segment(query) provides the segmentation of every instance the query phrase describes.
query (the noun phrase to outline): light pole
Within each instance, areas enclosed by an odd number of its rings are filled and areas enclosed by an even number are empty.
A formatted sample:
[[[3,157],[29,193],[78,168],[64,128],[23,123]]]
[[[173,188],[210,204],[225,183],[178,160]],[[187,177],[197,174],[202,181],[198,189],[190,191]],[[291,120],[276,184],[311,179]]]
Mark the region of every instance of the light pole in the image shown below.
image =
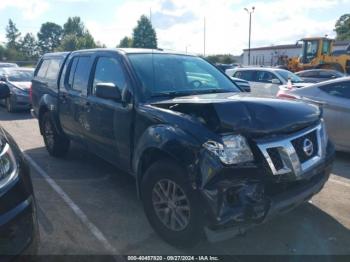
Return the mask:
[[[249,33],[248,48],[248,65],[250,65],[250,53],[251,37],[251,18],[253,11],[254,13],[255,8],[254,6],[249,10],[248,8],[244,8],[245,12],[246,10],[249,15]]]

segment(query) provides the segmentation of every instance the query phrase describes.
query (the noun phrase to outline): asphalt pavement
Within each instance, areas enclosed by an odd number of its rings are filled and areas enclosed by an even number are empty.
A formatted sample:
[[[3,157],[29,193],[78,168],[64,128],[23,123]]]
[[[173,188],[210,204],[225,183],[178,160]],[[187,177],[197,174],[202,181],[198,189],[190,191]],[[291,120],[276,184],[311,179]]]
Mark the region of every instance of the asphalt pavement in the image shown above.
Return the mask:
[[[229,240],[216,243],[203,242],[195,248],[184,250],[177,249],[167,244],[158,237],[147,221],[141,202],[137,199],[134,179],[103,160],[91,154],[74,144],[66,158],[58,159],[49,156],[46,150],[38,128],[37,120],[32,118],[28,112],[14,113],[10,114],[0,107],[0,124],[13,136],[31,164],[33,182],[38,205],[38,213],[41,238],[39,253],[47,255],[97,255],[101,254],[146,255],[168,254],[177,255],[195,254],[238,255],[248,254],[252,255],[325,254],[350,254],[350,154],[338,153],[331,177],[322,191],[311,200],[289,213],[275,218],[267,223],[252,229],[243,236],[236,237]]]

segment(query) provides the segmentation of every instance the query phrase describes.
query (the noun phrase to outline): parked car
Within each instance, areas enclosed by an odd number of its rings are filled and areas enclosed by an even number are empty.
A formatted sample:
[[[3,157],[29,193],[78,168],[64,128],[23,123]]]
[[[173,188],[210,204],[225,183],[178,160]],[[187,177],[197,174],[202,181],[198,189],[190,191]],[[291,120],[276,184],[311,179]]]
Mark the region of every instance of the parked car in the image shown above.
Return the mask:
[[[30,169],[25,161],[21,152],[13,139],[5,130],[0,127],[0,255],[1,261],[6,261],[6,257],[2,258],[3,255],[15,256],[27,254],[36,255],[39,238],[35,200],[30,175]],[[0,87],[0,97],[4,97],[8,92]]]
[[[232,81],[238,86],[240,87],[242,91],[247,92],[251,92],[251,90],[249,82],[243,79],[235,78],[236,77],[231,77]]]
[[[223,72],[227,71],[226,70],[235,68],[239,66],[239,64],[235,63],[231,64],[227,64],[217,63],[214,65]]]
[[[71,140],[82,144],[85,148],[129,173],[135,177],[138,195],[142,200],[145,212],[150,223],[156,232],[169,243],[179,246],[193,246],[205,235],[212,241],[222,239],[242,232],[253,225],[260,224],[278,214],[290,210],[319,192],[328,179],[334,154],[333,146],[328,140],[319,108],[305,103],[280,100],[273,98],[256,98],[240,91],[228,76],[200,57],[157,50],[139,49],[94,49],[63,53],[46,54],[41,58],[35,71],[32,86],[33,115],[38,118],[39,127],[49,154],[56,157],[62,157],[67,153]]]
[[[296,75],[298,75],[304,82],[315,83],[330,80],[341,77],[342,77],[346,76],[344,74],[340,72],[335,70],[321,69],[311,69],[309,70],[305,70],[297,72]]]
[[[288,89],[283,89],[276,95],[280,98],[294,99],[317,104],[322,106],[324,118],[329,135],[331,139],[334,143],[337,150],[342,151],[350,152],[350,141],[349,137],[350,131],[350,77],[345,77],[323,82],[303,88],[290,90]]]
[[[300,87],[308,85],[307,83],[303,82],[301,78],[289,71],[282,69],[275,68],[253,67],[249,67],[245,68],[238,68],[226,70],[226,74],[229,76],[238,78],[243,79],[249,82],[251,90],[251,93],[257,96],[276,96],[280,86],[287,85],[289,79],[290,79],[294,87]]]
[[[8,88],[10,92],[10,96],[5,99],[0,100],[1,104],[5,105],[8,112],[13,112],[19,109],[25,109],[29,110],[31,107],[30,97],[30,93],[31,81],[33,77],[34,69],[32,68],[5,68],[0,71],[0,86],[3,86],[4,88]]]
[[[18,67],[18,65],[14,63],[8,63],[0,62],[0,68],[9,68]]]

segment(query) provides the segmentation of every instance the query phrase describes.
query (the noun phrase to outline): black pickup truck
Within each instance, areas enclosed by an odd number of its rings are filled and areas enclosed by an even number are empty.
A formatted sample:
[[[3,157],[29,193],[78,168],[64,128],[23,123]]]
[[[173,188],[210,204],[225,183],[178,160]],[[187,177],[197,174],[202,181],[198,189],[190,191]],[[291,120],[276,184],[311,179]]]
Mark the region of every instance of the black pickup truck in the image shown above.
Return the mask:
[[[67,153],[71,141],[79,143],[88,150],[133,175],[136,179],[137,190],[150,223],[162,238],[176,246],[193,246],[204,236],[213,242],[244,232],[248,228],[266,221],[276,215],[290,210],[309,199],[322,189],[329,176],[334,155],[333,145],[328,139],[322,116],[322,110],[315,106],[299,102],[265,98],[257,98],[243,92],[223,73],[214,66],[199,57],[156,50],[132,49],[96,49],[62,53],[45,54],[38,63],[32,83],[32,112],[37,118],[48,151],[52,156],[61,157]]]

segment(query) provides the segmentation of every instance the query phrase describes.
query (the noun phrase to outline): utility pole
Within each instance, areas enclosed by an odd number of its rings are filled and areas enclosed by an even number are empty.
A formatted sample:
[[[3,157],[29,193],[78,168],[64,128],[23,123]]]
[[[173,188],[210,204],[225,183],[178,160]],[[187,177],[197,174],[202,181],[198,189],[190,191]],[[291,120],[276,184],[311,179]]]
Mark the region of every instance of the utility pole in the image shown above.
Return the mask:
[[[204,43],[204,48],[203,55],[205,58],[206,54],[206,19],[204,16],[204,26],[203,31],[204,35],[203,33],[204,38],[203,41],[204,39],[203,45]]]
[[[253,6],[250,11],[248,8],[244,8],[244,10],[248,12],[249,16],[249,32],[248,47],[248,65],[250,65],[250,57],[251,41],[251,23],[252,13],[254,12],[255,8],[254,6]]]
[[[152,25],[152,9],[150,7],[150,21]]]

